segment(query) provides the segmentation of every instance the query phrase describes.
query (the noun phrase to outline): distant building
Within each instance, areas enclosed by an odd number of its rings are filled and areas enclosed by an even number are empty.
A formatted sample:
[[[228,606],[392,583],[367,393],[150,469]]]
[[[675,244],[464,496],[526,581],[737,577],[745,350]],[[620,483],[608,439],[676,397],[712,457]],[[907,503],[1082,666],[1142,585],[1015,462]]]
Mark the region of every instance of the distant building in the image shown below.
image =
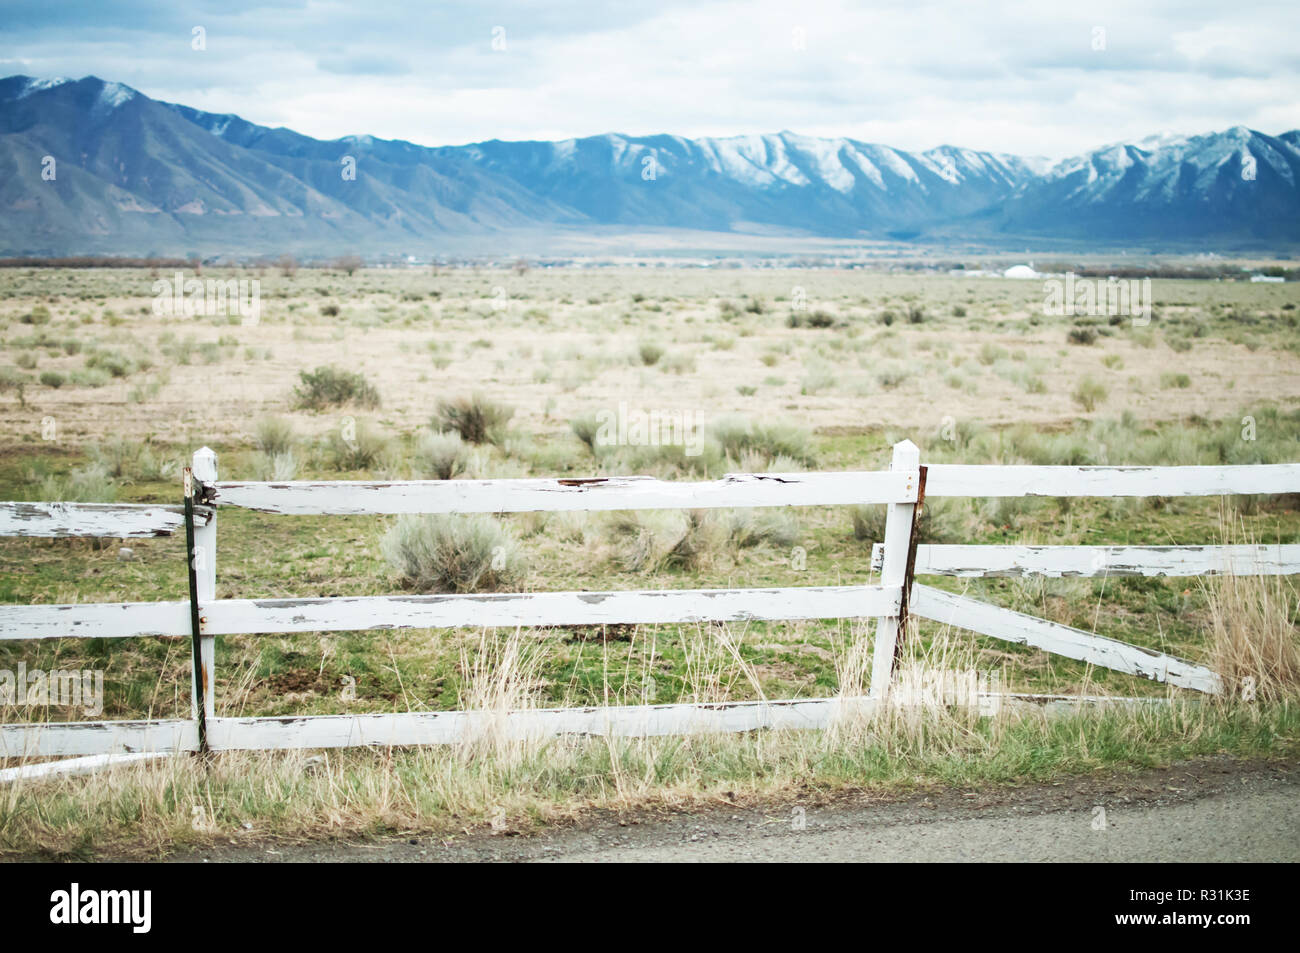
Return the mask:
[[[1017,265],[1009,268],[1003,273],[1003,277],[1014,279],[1034,279],[1040,277],[1038,273],[1033,268],[1028,265]]]
[[[1253,275],[1250,280],[1253,283],[1280,283],[1285,282],[1286,278],[1279,276]]]

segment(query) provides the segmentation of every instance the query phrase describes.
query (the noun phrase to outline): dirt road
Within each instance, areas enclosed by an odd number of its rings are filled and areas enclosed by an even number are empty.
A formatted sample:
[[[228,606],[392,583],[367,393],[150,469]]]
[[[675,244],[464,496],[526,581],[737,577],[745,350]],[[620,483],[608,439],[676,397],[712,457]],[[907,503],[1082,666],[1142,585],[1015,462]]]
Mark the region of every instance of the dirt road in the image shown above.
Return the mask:
[[[452,837],[416,836],[362,844],[294,846],[252,845],[206,850],[170,859],[197,862],[473,862],[746,861],[994,861],[1227,862],[1300,860],[1300,765],[1293,763],[1239,765],[1224,758],[1106,779],[1088,778],[1012,789],[952,790],[894,798],[866,795],[797,799],[758,806],[719,806],[687,813],[662,810],[603,814],[572,827],[525,834],[516,831],[474,832]]]

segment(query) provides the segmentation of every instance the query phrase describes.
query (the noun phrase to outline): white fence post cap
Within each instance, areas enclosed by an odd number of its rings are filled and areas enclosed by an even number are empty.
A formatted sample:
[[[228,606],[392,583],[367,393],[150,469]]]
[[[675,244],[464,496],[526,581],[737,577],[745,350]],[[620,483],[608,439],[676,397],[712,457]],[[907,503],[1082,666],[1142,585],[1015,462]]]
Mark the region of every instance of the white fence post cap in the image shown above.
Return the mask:
[[[195,478],[205,481],[214,481],[217,477],[217,454],[210,448],[205,446],[194,452],[192,460],[192,467]]]
[[[906,439],[893,445],[893,455],[890,469],[910,469],[919,465],[920,450],[910,439]]]

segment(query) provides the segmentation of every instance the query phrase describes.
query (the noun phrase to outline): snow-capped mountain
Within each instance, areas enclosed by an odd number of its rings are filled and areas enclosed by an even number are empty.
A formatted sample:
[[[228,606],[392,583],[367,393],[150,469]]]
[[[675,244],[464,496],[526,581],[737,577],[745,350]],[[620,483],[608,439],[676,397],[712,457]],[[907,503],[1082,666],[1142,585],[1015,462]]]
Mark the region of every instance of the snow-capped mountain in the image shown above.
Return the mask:
[[[1085,242],[1300,242],[1300,131],[1272,137],[1239,127],[1202,137],[1159,137],[1100,149],[1058,163],[947,146],[914,153],[846,138],[813,138],[788,132],[728,138],[604,135],[554,142],[490,142],[435,148],[359,135],[328,141],[152,99],[128,87],[98,79],[43,80],[18,75],[0,81],[0,254],[309,252],[445,247],[460,236],[587,230],[688,229],[707,232],[1021,243],[1029,236]]]
[[[1134,144],[1117,144],[1057,163],[1043,176],[1021,185],[1002,205],[997,214],[1001,231],[1101,239],[1160,239],[1179,234],[1192,238],[1205,237],[1295,241],[1300,235],[1300,130],[1273,137],[1238,126],[1219,133],[1188,137],[1156,136]]]

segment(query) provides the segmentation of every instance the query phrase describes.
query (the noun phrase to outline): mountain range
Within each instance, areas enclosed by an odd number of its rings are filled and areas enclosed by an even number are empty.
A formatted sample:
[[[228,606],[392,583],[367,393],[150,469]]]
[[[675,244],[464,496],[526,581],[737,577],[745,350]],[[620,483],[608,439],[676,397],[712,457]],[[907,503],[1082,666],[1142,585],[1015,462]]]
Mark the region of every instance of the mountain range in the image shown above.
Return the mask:
[[[651,231],[699,234],[929,243],[975,242],[989,247],[1046,244],[1230,249],[1271,248],[1300,242],[1300,130],[1271,136],[1239,126],[1221,132],[1113,145],[1056,162],[947,146],[916,153],[845,138],[813,138],[788,132],[728,138],[604,135],[550,142],[489,142],[436,148],[360,135],[328,141],[153,99],[127,86],[99,79],[45,80],[13,76],[0,80],[0,255],[237,255],[397,251],[434,252],[466,242],[530,239],[535,253],[545,253],[548,236]]]

